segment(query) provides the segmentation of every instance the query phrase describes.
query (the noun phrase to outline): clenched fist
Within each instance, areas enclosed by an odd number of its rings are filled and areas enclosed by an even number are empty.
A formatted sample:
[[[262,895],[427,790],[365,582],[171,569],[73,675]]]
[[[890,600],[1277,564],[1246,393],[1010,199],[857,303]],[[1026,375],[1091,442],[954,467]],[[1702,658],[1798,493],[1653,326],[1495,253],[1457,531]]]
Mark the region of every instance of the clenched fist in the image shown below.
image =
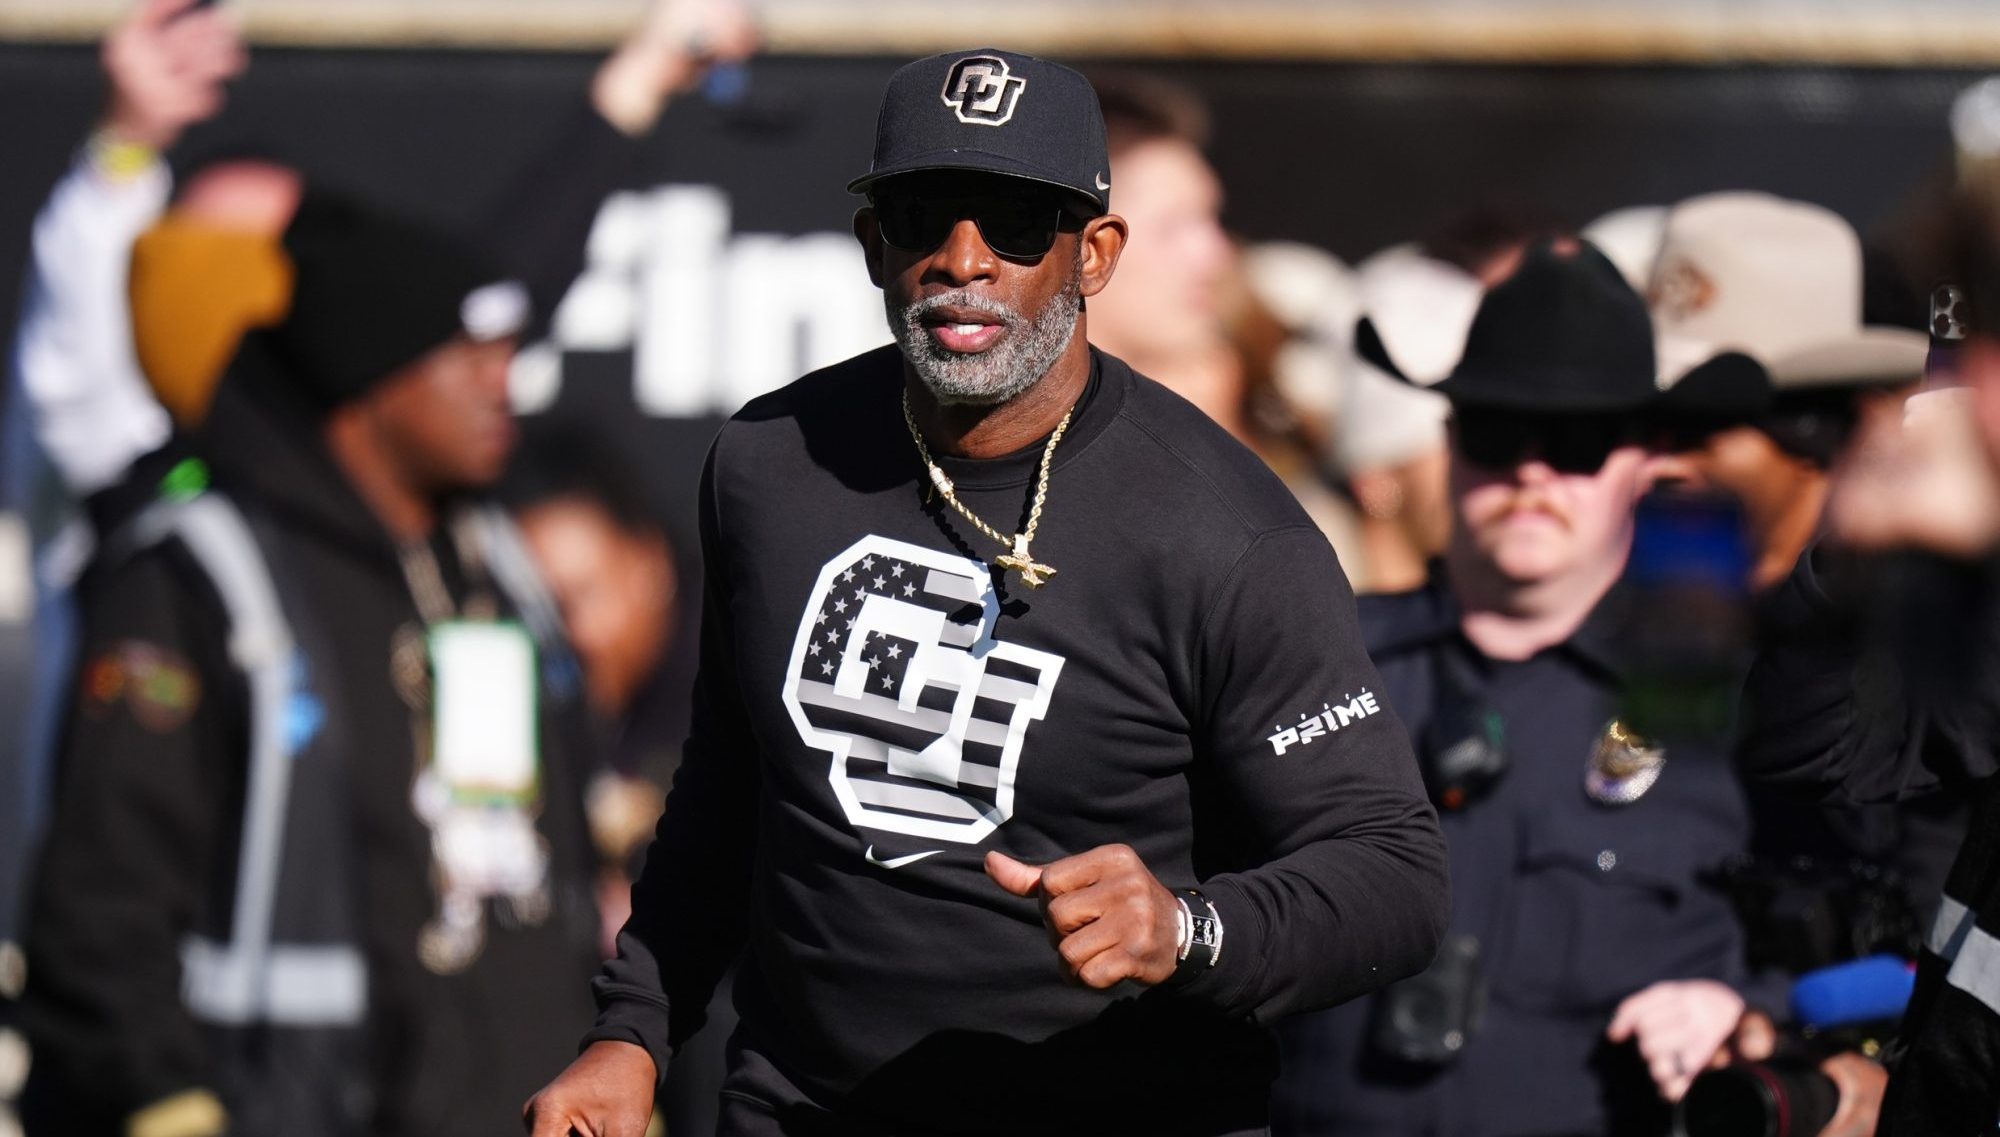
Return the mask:
[[[1126,979],[1154,986],[1173,976],[1178,960],[1180,902],[1158,881],[1129,845],[1106,845],[1044,866],[1028,865],[995,851],[986,854],[985,871],[1002,887],[1018,896],[1041,898],[1045,921],[1058,941],[1057,950],[1071,976],[1094,989],[1107,989]]]
[[[644,1137],[651,1119],[657,1073],[652,1059],[644,1049],[626,1042],[594,1042],[564,1072],[527,1102],[523,1112],[524,1125],[533,1137]]]

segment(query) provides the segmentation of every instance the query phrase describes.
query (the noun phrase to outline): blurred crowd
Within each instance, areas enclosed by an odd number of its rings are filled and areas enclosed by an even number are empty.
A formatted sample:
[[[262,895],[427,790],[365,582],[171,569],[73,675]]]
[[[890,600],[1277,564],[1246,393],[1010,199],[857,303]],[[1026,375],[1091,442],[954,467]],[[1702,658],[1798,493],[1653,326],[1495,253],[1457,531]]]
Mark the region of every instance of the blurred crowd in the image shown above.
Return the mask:
[[[1091,342],[1192,402],[1266,462],[1325,534],[1362,601],[1362,628],[1451,842],[1456,911],[1437,964],[1373,997],[1285,1024],[1273,1130],[1295,1134],[1874,1133],[1885,1102],[1907,1134],[2000,1063],[2000,955],[1985,954],[1993,762],[2000,454],[2000,84],[1971,89],[1957,104],[1958,167],[1938,192],[1871,243],[1829,208],[1731,188],[1586,221],[1467,201],[1459,216],[1352,265],[1302,243],[1244,243],[1227,231],[1202,102],[1157,72],[1095,71],[1128,247],[1112,286],[1088,303]],[[517,427],[507,393],[514,352],[537,337],[581,264],[592,221],[668,103],[754,54],[755,27],[733,4],[660,0],[577,95],[574,116],[487,216],[447,233],[335,192],[275,153],[248,148],[165,159],[188,129],[215,116],[249,57],[229,11],[184,0],[141,0],[103,45],[107,109],[35,219],[30,285],[11,353],[6,499],[30,518],[36,554],[34,677],[6,799],[20,806],[19,910],[0,915],[0,1133],[160,1136],[514,1132],[522,1101],[564,1064],[591,1018],[590,977],[618,930],[686,729],[696,612],[657,495],[617,449],[585,431]],[[712,1130],[727,994],[670,1070],[656,1126],[678,1135]]]

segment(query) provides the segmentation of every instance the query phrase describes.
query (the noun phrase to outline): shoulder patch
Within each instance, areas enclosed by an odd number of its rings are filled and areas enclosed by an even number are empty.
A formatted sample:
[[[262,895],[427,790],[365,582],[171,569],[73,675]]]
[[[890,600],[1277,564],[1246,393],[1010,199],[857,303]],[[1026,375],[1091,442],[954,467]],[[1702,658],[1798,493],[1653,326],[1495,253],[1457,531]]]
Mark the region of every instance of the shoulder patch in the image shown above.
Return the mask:
[[[124,640],[89,660],[82,670],[80,693],[86,712],[101,717],[122,704],[141,727],[156,733],[170,733],[184,726],[199,707],[202,693],[200,678],[181,654],[148,641]]]

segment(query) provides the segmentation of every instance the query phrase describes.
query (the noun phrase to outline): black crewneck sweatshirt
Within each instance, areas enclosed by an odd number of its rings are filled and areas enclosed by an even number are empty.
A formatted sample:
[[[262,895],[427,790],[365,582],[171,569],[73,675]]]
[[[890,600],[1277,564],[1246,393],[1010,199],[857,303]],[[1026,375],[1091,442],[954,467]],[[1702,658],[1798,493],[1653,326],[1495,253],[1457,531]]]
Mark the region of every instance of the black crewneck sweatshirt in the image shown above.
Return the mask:
[[[1386,706],[1355,626],[1353,596],[1327,543],[1274,475],[1192,406],[1108,356],[1093,354],[1093,380],[1057,453],[1033,554],[1059,571],[1040,591],[989,567],[1002,550],[933,495],[899,410],[903,360],[888,347],[817,373],[740,411],[718,436],[700,493],[707,581],[693,732],[619,947],[597,983],[601,1019],[589,1038],[637,1042],[661,1063],[694,1027],[717,976],[745,946],[737,1068],[727,1092],[777,1105],[791,1093],[868,1132],[1224,1132],[1261,1126],[1275,1056],[1264,1022],[1352,998],[1427,966],[1449,909],[1444,849],[1402,728]],[[982,870],[989,848],[1038,865],[1114,842],[1129,844],[1168,887],[1201,887],[1226,927],[1220,964],[1182,983],[1098,992],[1067,981],[1036,902],[1005,893]],[[939,458],[967,506],[1003,532],[1025,523],[1043,448],[986,462]]]

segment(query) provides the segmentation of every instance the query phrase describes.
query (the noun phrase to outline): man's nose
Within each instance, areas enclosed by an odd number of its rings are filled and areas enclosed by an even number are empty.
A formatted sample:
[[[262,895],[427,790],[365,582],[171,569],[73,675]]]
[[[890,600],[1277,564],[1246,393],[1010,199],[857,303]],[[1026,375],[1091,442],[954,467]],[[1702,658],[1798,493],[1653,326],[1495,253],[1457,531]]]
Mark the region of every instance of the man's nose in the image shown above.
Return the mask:
[[[962,218],[956,221],[940,246],[933,252],[927,275],[957,287],[982,279],[992,279],[997,268],[998,257],[986,243],[975,221],[970,218]]]
[[[1545,484],[1557,480],[1557,471],[1537,452],[1531,452],[1515,464],[1515,481],[1524,486]]]
[[[512,366],[515,356],[514,350],[488,352],[479,362],[474,371],[479,392],[487,399],[508,400]]]

